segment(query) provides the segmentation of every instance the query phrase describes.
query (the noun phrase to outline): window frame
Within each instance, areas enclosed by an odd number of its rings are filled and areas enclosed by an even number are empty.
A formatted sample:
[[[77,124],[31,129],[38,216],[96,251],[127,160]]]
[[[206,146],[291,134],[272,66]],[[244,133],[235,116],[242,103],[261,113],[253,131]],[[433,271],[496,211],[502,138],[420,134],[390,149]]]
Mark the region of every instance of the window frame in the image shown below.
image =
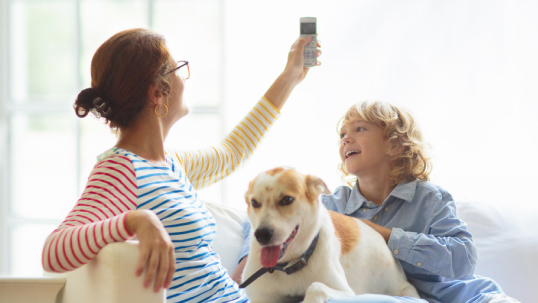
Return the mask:
[[[9,210],[8,203],[8,174],[7,167],[8,163],[7,158],[7,153],[9,148],[7,143],[8,137],[8,113],[7,109],[8,99],[8,90],[7,86],[8,82],[8,26],[9,22],[8,15],[8,0],[0,0],[0,90],[0,178],[0,275],[4,275],[8,273],[8,242],[8,225],[7,223]]]

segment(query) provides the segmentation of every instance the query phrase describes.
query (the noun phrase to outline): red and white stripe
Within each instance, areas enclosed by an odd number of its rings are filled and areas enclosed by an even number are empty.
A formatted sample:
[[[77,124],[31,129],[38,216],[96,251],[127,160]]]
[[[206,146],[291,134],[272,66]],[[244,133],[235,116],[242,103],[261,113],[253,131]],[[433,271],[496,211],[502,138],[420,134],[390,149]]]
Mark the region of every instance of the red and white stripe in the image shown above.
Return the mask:
[[[130,210],[136,209],[137,203],[137,192],[136,177],[132,163],[128,158],[121,156],[111,156],[96,164],[91,174],[84,192],[75,206],[63,222],[46,240],[42,256],[43,269],[50,272],[63,272],[75,269],[90,261],[99,251],[103,247],[108,243],[124,241],[132,237],[126,230],[124,220]]]

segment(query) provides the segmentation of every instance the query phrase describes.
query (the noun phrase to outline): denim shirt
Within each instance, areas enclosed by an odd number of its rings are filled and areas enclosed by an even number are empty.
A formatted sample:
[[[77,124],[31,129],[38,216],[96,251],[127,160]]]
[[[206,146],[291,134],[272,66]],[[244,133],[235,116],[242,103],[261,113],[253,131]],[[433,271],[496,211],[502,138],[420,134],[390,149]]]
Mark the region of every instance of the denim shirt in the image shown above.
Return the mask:
[[[394,257],[400,261],[409,281],[416,287],[421,297],[432,303],[443,302],[462,302],[477,303],[486,302],[495,294],[502,293],[500,286],[490,279],[473,274],[479,256],[471,234],[467,231],[466,224],[457,217],[455,202],[448,192],[431,182],[416,180],[398,184],[382,204],[378,205],[366,200],[360,193],[356,184],[353,189],[345,186],[338,187],[333,194],[320,196],[327,209],[359,219],[368,219],[375,223],[391,229],[388,246]],[[248,254],[250,233],[250,225],[247,221],[244,225],[246,238],[241,254],[241,258]]]

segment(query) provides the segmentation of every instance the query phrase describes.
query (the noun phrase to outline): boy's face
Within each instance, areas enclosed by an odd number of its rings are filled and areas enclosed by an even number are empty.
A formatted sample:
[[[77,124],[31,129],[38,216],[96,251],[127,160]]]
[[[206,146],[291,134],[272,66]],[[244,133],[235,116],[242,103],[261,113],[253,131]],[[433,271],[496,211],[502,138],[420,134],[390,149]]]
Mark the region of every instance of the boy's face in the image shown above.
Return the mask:
[[[356,114],[351,121],[342,125],[340,132],[341,143],[340,146],[340,156],[348,172],[358,177],[364,176],[364,174],[373,173],[378,173],[385,168],[390,168],[390,147],[382,129],[374,123],[368,122],[361,119]]]

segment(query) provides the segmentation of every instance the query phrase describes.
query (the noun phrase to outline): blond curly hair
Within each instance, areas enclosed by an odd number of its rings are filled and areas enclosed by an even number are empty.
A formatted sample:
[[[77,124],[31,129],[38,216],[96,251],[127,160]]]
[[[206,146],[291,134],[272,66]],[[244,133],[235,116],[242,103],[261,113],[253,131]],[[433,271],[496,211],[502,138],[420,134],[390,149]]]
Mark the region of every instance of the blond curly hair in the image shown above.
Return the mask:
[[[417,125],[413,117],[407,112],[395,106],[385,102],[377,101],[364,101],[350,107],[346,113],[339,121],[337,125],[337,130],[338,134],[342,125],[346,123],[352,122],[357,115],[362,119],[368,122],[374,123],[384,130],[385,136],[393,146],[399,150],[398,154],[393,157],[391,161],[391,168],[390,179],[393,185],[397,184],[405,180],[410,181],[417,179],[422,180],[428,180],[432,169],[432,164],[426,152],[426,147],[423,141],[422,134]],[[346,170],[343,162],[339,164],[338,168],[343,174],[343,179],[347,184],[352,185],[356,180],[356,176],[351,176]]]

